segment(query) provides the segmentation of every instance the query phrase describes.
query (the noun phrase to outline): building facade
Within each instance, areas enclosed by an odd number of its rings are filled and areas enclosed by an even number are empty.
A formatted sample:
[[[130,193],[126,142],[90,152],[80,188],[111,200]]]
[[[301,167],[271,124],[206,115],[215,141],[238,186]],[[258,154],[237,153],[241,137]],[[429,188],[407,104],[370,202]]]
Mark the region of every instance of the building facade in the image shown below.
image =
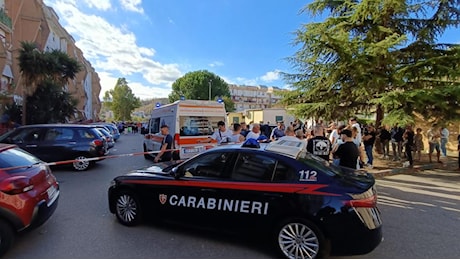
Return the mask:
[[[262,85],[254,86],[238,85],[232,84],[228,84],[231,98],[235,105],[235,109],[237,112],[244,111],[250,109],[263,109],[275,107],[279,107],[279,101],[281,100],[281,96],[277,95],[275,91],[288,91],[277,87],[270,87]]]
[[[101,88],[98,75],[95,71],[90,62],[85,59],[81,50],[75,45],[75,41],[71,35],[60,25],[59,18],[53,9],[45,5],[42,0],[0,0],[0,36],[2,40],[0,44],[0,71],[3,72],[1,80],[0,95],[0,112],[3,113],[4,106],[13,102],[21,106],[24,96],[24,90],[31,92],[34,90],[24,89],[24,79],[21,74],[18,59],[21,46],[21,42],[35,42],[40,51],[46,51],[59,50],[66,53],[72,58],[79,62],[82,70],[77,74],[74,80],[70,80],[64,88],[68,92],[78,101],[77,110],[71,121],[97,120],[101,107],[101,103],[99,99]]]

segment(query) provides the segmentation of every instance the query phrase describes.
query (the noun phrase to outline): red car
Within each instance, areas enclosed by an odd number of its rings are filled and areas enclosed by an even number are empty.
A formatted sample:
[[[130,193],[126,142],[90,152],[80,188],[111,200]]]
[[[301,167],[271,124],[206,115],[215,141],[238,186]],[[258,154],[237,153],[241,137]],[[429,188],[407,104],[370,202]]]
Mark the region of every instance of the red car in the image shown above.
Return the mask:
[[[40,226],[51,216],[57,207],[59,195],[59,186],[55,177],[48,166],[42,164],[43,162],[36,157],[14,145],[8,144],[0,144],[0,255],[3,255],[13,244],[16,233],[28,229]]]

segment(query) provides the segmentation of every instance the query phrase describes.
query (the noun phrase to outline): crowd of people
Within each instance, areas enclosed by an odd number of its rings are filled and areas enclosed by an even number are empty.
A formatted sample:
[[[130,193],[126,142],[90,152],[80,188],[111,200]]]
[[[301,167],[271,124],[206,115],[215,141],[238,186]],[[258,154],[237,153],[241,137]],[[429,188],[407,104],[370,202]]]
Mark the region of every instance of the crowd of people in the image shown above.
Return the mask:
[[[396,124],[391,127],[383,126],[376,128],[372,124],[364,125],[359,124],[356,118],[352,117],[348,120],[347,124],[332,122],[326,125],[320,119],[313,125],[308,127],[299,120],[294,121],[287,125],[282,122],[277,122],[277,126],[268,132],[262,124],[254,123],[249,126],[244,122],[240,123],[233,123],[228,129],[223,121],[219,122],[218,128],[207,141],[215,140],[219,143],[232,142],[239,143],[251,138],[264,142],[287,139],[297,139],[304,140],[307,151],[326,160],[330,161],[334,164],[356,169],[365,167],[373,169],[376,141],[380,142],[379,151],[382,159],[403,162],[403,166],[412,168],[415,161],[422,161],[422,153],[425,149],[423,130],[409,125],[402,127]],[[428,156],[430,164],[435,160],[441,164],[441,158],[447,156],[447,147],[449,132],[446,127],[433,124],[431,128],[427,130],[426,135],[428,142]],[[457,139],[459,143],[458,150],[460,155],[460,134]],[[460,156],[459,157],[459,170],[460,168]]]
[[[200,142],[210,142],[215,139],[219,144],[226,143],[241,143],[251,138],[261,142],[268,142],[278,140],[304,140],[307,151],[326,160],[330,161],[334,164],[355,169],[366,167],[371,169],[374,165],[374,153],[377,139],[381,148],[382,159],[403,162],[403,166],[412,168],[415,161],[422,161],[422,153],[425,149],[423,132],[421,128],[413,129],[413,125],[400,126],[396,124],[391,127],[383,126],[376,129],[372,124],[364,125],[359,124],[356,118],[352,116],[347,124],[331,122],[327,126],[319,119],[314,125],[308,126],[297,119],[287,125],[281,121],[272,130],[262,123],[253,123],[248,126],[245,122],[234,123],[227,127],[224,121],[219,121],[215,132],[207,139]],[[446,127],[433,124],[426,134],[428,141],[428,156],[430,164],[434,161],[442,163],[441,158],[447,156],[447,147],[449,132]],[[137,133],[141,129],[142,123],[118,123],[120,133],[127,132]],[[460,171],[460,134],[458,138],[459,166]],[[167,139],[165,149],[169,147]]]
[[[120,134],[137,133],[141,133],[141,129],[144,127],[145,127],[143,123],[139,122],[127,121],[128,122],[121,121],[119,122],[113,122],[117,127],[120,133]]]

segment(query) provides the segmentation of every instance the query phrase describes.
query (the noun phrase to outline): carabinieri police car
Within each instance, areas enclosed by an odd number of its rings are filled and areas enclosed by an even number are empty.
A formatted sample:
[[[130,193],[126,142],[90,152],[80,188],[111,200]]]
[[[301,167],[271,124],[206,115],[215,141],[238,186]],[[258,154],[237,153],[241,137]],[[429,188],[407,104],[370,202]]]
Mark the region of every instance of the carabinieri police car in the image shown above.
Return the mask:
[[[366,172],[332,166],[327,161],[306,152],[303,141],[283,140],[260,145],[254,140],[249,140],[244,145],[229,144],[214,148],[181,162],[161,163],[117,177],[112,181],[108,194],[110,210],[122,225],[132,226],[151,219],[164,219],[211,228],[246,231],[259,234],[264,238],[269,237],[280,256],[291,258],[311,258],[326,257],[330,254],[366,254],[378,246],[382,239],[382,223],[377,205],[377,196],[374,177]]]

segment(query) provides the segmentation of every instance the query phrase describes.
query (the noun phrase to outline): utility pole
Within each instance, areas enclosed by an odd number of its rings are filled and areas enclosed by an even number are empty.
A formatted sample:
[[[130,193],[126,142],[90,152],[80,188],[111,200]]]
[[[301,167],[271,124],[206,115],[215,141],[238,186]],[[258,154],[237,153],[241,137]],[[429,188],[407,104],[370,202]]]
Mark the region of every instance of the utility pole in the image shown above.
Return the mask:
[[[210,79],[209,82],[209,100],[211,100],[211,93],[212,83],[212,79]]]

